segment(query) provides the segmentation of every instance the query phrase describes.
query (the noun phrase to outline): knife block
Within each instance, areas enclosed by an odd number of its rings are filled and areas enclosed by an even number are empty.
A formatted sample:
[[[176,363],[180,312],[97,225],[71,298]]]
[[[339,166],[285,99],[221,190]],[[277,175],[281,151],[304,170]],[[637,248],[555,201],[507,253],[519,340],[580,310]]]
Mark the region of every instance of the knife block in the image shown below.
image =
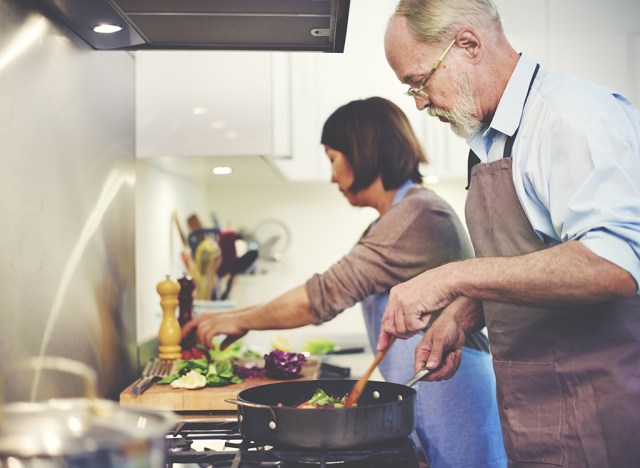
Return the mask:
[[[167,275],[166,279],[157,284],[156,289],[161,298],[160,303],[163,312],[163,316],[158,335],[158,344],[159,358],[164,359],[179,359],[181,356],[181,328],[176,315],[176,309],[179,303],[178,296],[180,289],[178,282],[174,281]]]

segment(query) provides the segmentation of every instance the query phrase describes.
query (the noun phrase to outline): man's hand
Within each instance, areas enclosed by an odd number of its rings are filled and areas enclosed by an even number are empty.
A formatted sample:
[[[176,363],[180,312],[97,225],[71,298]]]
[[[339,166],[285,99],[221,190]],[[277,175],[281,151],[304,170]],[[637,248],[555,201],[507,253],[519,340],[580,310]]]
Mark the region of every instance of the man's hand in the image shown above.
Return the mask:
[[[464,297],[460,297],[450,304],[440,315],[427,330],[423,338],[416,348],[414,368],[416,372],[425,366],[432,371],[422,380],[429,381],[438,381],[450,379],[458,369],[461,362],[461,350],[465,340],[466,334],[483,326],[482,309],[481,302]]]
[[[431,320],[433,315],[448,305],[456,296],[455,292],[450,288],[447,279],[449,278],[447,265],[427,271],[409,280],[394,287],[390,290],[389,299],[382,321],[381,332],[377,346],[377,350],[387,349],[388,340],[391,335],[406,339],[425,329]]]

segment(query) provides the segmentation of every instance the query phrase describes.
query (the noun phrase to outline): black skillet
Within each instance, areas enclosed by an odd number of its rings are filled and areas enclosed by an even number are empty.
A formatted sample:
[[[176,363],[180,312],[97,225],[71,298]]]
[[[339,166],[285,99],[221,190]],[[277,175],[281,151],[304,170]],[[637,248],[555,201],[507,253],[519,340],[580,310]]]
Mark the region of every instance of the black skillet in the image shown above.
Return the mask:
[[[240,429],[243,436],[258,443],[279,447],[310,449],[340,449],[364,447],[405,438],[414,430],[416,421],[416,391],[410,385],[416,382],[412,380],[405,385],[386,382],[368,381],[356,406],[350,408],[304,409],[294,407],[309,399],[319,387],[332,396],[343,396],[352,390],[356,380],[314,380],[292,381],[256,386],[239,392],[236,400],[225,400],[238,406],[238,417]]]

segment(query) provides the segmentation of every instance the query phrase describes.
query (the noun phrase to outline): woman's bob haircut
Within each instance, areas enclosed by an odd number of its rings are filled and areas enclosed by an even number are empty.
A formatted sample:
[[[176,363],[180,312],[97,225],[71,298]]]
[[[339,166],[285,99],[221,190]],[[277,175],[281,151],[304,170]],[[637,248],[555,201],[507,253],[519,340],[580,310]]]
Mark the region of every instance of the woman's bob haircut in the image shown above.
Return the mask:
[[[322,131],[321,144],[343,153],[347,159],[354,173],[354,181],[349,190],[353,193],[369,187],[380,175],[385,190],[399,188],[408,178],[417,183],[422,183],[422,176],[419,171],[419,164],[427,162],[426,154],[416,136],[407,117],[397,105],[386,99],[379,97],[371,97],[366,99],[352,101],[340,107],[326,120]]]

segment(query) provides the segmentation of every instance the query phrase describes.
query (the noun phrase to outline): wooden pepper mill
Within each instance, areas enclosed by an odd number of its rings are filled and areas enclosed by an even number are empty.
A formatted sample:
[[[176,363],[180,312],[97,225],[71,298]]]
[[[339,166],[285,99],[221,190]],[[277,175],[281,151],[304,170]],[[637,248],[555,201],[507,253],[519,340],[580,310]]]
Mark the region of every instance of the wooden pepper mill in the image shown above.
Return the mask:
[[[158,335],[158,344],[159,358],[164,359],[179,359],[181,356],[181,329],[176,316],[176,309],[179,303],[178,296],[180,289],[178,282],[171,280],[168,274],[165,280],[161,281],[157,284],[156,290],[161,297],[160,304],[163,311],[163,316]]]
[[[181,327],[183,326],[192,319],[193,299],[193,294],[196,286],[194,281],[190,276],[186,276],[181,277],[178,281],[180,288],[178,299],[179,299],[179,308],[178,321]]]

